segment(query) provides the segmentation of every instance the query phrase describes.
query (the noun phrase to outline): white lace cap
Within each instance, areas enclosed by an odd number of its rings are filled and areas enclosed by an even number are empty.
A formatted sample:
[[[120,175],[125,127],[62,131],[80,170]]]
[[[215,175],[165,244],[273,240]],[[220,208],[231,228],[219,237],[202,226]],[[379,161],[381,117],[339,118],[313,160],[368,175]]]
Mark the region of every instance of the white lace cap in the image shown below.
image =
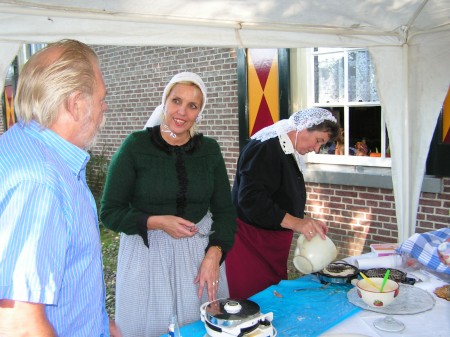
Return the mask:
[[[203,97],[202,105],[198,116],[196,122],[199,123],[202,117],[202,113],[205,107],[207,100],[207,90],[205,85],[203,81],[200,76],[194,73],[190,72],[184,72],[175,74],[166,86],[163,92],[161,103],[158,107],[156,107],[152,114],[143,128],[152,127],[156,125],[160,125],[163,117],[164,109],[164,105],[166,101],[168,95],[172,87],[176,84],[182,82],[191,82],[197,85],[200,89],[202,93]]]
[[[322,108],[307,108],[294,113],[287,119],[281,120],[260,130],[251,137],[251,139],[256,139],[262,141],[262,142],[275,137],[294,131],[298,132],[312,127],[328,120],[336,123],[337,121],[330,111]]]

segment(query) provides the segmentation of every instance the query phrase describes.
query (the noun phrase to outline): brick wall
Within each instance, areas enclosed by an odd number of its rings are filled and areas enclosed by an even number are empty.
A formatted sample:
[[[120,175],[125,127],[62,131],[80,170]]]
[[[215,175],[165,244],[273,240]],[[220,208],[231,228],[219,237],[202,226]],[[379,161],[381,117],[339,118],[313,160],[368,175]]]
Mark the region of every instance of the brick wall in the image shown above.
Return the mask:
[[[391,243],[397,242],[397,232],[394,195],[392,190],[382,189],[323,184],[309,183],[307,187],[308,198],[306,211],[313,217],[325,220],[329,226],[329,236],[337,246],[339,259],[349,256],[353,256],[370,251],[369,244],[382,242]],[[450,178],[443,178],[443,189],[441,193],[421,193],[417,218],[416,232],[419,233],[431,231],[450,226]],[[298,274],[292,263],[296,241],[299,235],[295,235],[291,249],[289,269],[292,274]]]
[[[435,193],[422,193],[419,202],[419,209],[417,217],[418,222],[416,232],[421,233],[441,228],[450,227],[450,178],[443,178],[443,188],[442,193],[437,194]]]
[[[239,149],[238,137],[236,56],[234,49],[188,47],[190,48],[93,46],[99,56],[103,73],[108,91],[107,103],[108,107],[106,124],[99,137],[93,152],[98,153],[104,149],[105,154],[109,157],[114,153],[127,135],[133,131],[142,129],[154,108],[161,103],[161,98],[164,88],[174,74],[184,71],[196,72],[205,82],[208,92],[208,101],[199,127],[199,131],[218,140],[222,150],[229,174],[230,182],[233,178]]]
[[[234,178],[239,149],[238,134],[237,77],[235,50],[223,48],[198,48],[94,46],[99,56],[108,92],[107,102],[108,106],[107,121],[104,129],[99,136],[97,144],[93,150],[94,154],[104,153],[109,159],[126,136],[134,130],[142,129],[150,114],[160,102],[163,89],[172,75],[181,71],[192,71],[198,73],[204,80],[209,92],[209,99],[200,128],[201,132],[218,140],[226,162],[231,184]],[[394,197],[392,190],[309,183],[307,187],[308,195],[307,212],[316,217],[326,220],[330,228],[330,236],[339,249],[339,257],[358,254],[369,251],[369,244],[377,242],[395,242],[397,237]],[[442,180],[444,187],[442,193],[422,193],[419,206],[417,232],[429,231],[450,225],[450,177]],[[0,135],[3,131],[3,122],[0,121]],[[295,273],[295,268],[291,265],[289,269]],[[293,240],[292,254],[296,240]]]

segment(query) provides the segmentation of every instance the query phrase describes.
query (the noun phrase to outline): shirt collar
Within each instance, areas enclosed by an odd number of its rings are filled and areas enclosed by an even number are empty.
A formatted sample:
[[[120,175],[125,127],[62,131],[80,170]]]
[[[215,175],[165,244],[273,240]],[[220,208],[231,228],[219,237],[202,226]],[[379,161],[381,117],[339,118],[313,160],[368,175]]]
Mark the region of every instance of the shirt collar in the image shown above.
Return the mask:
[[[294,148],[292,143],[289,137],[286,133],[283,133],[278,136],[281,148],[285,154],[293,154],[294,152]]]
[[[300,171],[304,172],[306,165],[305,167],[305,162],[303,156],[301,155],[295,150],[291,140],[287,134],[283,133],[278,136],[281,148],[286,155],[293,154],[295,160],[297,164]]]
[[[64,139],[56,133],[49,129],[41,126],[40,124],[33,120],[28,125],[20,121],[20,125],[27,134],[43,142],[53,150],[59,154],[76,176],[79,176],[86,166],[90,158],[89,153]]]

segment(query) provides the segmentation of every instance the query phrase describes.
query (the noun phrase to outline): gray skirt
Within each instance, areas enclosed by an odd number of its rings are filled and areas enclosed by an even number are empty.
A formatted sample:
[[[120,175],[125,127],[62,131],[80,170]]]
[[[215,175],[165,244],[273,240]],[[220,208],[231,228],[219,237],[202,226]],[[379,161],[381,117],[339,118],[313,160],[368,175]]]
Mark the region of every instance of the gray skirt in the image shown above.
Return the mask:
[[[208,301],[206,285],[201,300],[197,295],[199,285],[193,283],[205,255],[205,249],[208,244],[208,237],[202,237],[195,235],[189,238],[175,239],[162,230],[148,230],[149,248],[145,246],[141,237],[137,235],[127,235],[121,233],[117,267],[115,319],[124,337],[158,337],[167,332],[170,318],[173,314],[177,315],[180,326],[187,324],[200,319],[200,305]],[[219,288],[217,298],[229,298],[224,262],[220,268]],[[212,222],[209,212],[197,225],[200,232],[206,233],[210,230]]]

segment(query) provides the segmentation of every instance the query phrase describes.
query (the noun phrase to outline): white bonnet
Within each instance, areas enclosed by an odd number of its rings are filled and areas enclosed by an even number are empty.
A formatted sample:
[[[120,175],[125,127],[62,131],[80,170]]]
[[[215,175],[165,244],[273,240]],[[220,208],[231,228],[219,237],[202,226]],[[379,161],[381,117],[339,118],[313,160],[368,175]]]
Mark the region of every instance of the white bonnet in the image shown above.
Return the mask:
[[[200,111],[199,116],[201,116],[207,101],[207,90],[205,85],[203,81],[200,76],[194,73],[190,72],[184,72],[174,75],[166,86],[164,90],[161,103],[164,105],[167,98],[167,96],[174,85],[181,82],[191,82],[197,85],[200,89],[202,93],[203,97],[202,107]]]
[[[150,127],[161,124],[161,117],[164,111],[164,105],[166,101],[168,95],[174,85],[181,82],[190,82],[196,84],[201,91],[203,96],[202,105],[198,116],[196,122],[198,122],[201,120],[203,111],[207,102],[207,90],[205,85],[203,81],[200,76],[194,73],[190,72],[182,72],[173,76],[169,82],[166,86],[163,92],[161,103],[153,112],[146,124],[144,128]]]
[[[301,110],[292,114],[288,119],[284,119],[277,122],[260,130],[251,137],[253,139],[257,139],[263,141],[285,134],[292,131],[301,131],[322,123],[326,120],[336,123],[337,121],[330,111],[322,108],[318,108],[314,107]]]

